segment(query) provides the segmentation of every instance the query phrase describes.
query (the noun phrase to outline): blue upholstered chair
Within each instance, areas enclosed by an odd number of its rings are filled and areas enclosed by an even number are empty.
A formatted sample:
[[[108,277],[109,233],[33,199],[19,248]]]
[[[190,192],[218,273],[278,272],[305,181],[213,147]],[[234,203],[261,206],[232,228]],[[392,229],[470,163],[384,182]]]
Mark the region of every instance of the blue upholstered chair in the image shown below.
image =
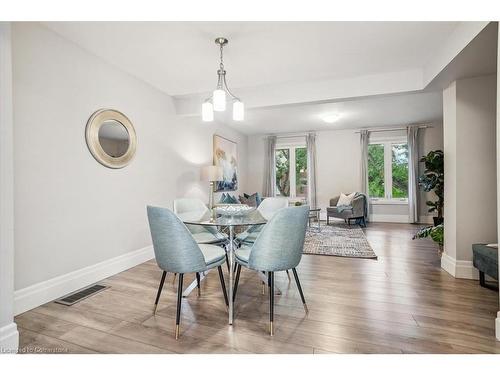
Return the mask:
[[[305,311],[308,312],[306,302],[302,290],[296,269],[301,260],[309,212],[309,206],[303,206],[299,207],[289,207],[278,210],[262,230],[252,246],[243,246],[235,251],[235,258],[238,265],[233,292],[233,300],[236,294],[242,265],[256,271],[268,273],[268,280],[270,304],[270,321],[269,330],[272,337],[273,333],[274,305],[274,272],[292,269]]]
[[[228,301],[224,279],[221,266],[225,261],[225,252],[221,247],[209,244],[197,244],[193,237],[187,228],[177,216],[169,209],[157,207],[147,206],[147,212],[156,260],[158,265],[163,271],[155,302],[154,313],[157,307],[167,272],[178,273],[177,308],[175,338],[178,340],[181,308],[183,277],[185,273],[199,273],[217,267],[219,272],[220,281],[226,305],[228,307]]]
[[[275,213],[281,209],[289,206],[289,202],[287,198],[279,197],[270,197],[265,199],[264,199],[257,209],[257,210],[265,219],[269,221],[273,217]],[[259,225],[251,227],[247,230],[241,233],[236,237],[239,242],[244,244],[249,245],[253,244],[263,227]]]

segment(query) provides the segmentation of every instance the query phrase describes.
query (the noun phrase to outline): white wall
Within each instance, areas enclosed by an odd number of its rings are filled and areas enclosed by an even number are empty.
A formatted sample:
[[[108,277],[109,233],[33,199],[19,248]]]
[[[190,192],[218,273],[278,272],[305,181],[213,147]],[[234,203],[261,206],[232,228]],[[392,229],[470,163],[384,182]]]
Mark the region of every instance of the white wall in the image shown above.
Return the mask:
[[[323,208],[329,205],[329,199],[343,192],[355,191],[360,189],[360,154],[359,135],[353,130],[333,130],[329,131],[322,131],[317,133],[317,190],[318,204]],[[265,148],[264,135],[255,135],[248,138],[248,190],[262,192]],[[443,148],[442,123],[435,123],[432,128],[422,129],[419,136],[420,142],[419,150],[421,155],[433,150]],[[381,221],[408,221],[408,205],[372,205],[370,213]],[[421,192],[420,201],[420,216],[429,215],[424,202],[434,194]]]
[[[454,276],[462,278],[478,278],[477,272],[472,266],[472,253],[471,244],[476,243],[493,243],[497,241],[496,182],[496,75],[483,76],[459,80],[453,83],[444,91],[443,98],[444,111],[445,159],[445,210],[444,215],[446,223],[445,240],[445,253],[442,259],[442,267]]]
[[[9,22],[0,22],[0,353],[16,352],[19,341],[19,336],[14,317],[14,182],[13,159],[13,117],[12,94],[12,71],[11,48],[11,27]]]
[[[207,201],[208,185],[200,180],[200,166],[212,164],[212,134],[217,133],[238,142],[240,169],[239,175],[241,191],[246,183],[246,136],[223,126],[203,123],[197,118],[182,118],[175,115],[171,97],[93,56],[40,25],[33,23],[18,23],[13,26],[13,55],[15,171],[15,287],[18,298],[27,298],[48,280],[70,273],[149,246],[151,242],[146,215],[146,205],[151,204],[171,207],[174,198],[187,196],[200,197]],[[94,160],[85,143],[85,127],[87,119],[96,110],[103,107],[120,110],[130,118],[135,127],[138,140],[136,157],[125,169],[113,170],[104,167]],[[18,312],[30,306],[29,300],[17,308]]]

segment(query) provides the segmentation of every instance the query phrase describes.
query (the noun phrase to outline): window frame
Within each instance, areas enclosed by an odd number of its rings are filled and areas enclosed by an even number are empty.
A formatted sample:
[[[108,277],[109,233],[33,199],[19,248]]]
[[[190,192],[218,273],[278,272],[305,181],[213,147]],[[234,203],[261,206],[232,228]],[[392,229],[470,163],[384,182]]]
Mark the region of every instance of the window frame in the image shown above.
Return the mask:
[[[290,195],[286,198],[290,201],[300,201],[308,197],[297,197],[296,192],[296,157],[296,148],[307,148],[305,142],[291,142],[289,143],[285,143],[277,144],[275,148],[275,158],[276,156],[276,151],[285,149],[289,149],[289,164],[290,172],[289,170],[290,188]],[[274,162],[274,172],[275,180],[273,185],[274,187],[274,195],[278,197],[278,192],[276,184],[276,162]]]
[[[384,137],[377,137],[374,139],[369,141],[369,145],[382,145],[384,148],[384,197],[369,197],[372,204],[397,204],[404,205],[408,204],[408,197],[404,198],[392,198],[392,191],[392,145],[397,144],[407,144],[408,142],[406,136],[388,136]]]

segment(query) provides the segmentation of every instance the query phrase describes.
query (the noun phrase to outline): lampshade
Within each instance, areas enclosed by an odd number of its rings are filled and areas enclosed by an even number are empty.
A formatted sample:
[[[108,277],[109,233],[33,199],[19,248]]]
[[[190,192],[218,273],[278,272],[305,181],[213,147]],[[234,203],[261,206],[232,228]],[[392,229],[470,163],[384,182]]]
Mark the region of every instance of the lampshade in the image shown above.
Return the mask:
[[[216,181],[221,181],[222,179],[223,172],[221,167],[213,166],[214,165],[210,166],[206,166],[202,167],[201,176],[202,180],[205,181],[211,182]]]
[[[236,121],[243,121],[244,119],[244,103],[238,100],[233,103],[233,120]]]
[[[217,89],[213,91],[213,109],[216,111],[225,111],[226,107],[226,92],[221,89]]]

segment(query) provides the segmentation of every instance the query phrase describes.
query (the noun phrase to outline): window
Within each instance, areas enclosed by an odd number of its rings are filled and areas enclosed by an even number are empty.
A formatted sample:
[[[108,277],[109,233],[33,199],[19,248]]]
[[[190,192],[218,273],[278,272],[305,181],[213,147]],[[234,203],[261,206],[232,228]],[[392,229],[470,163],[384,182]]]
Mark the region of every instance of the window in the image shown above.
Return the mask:
[[[406,140],[400,139],[396,140],[377,141],[368,145],[368,173],[369,195],[373,200],[393,200],[406,201],[408,197],[408,146]]]
[[[276,195],[279,196],[293,198],[307,198],[307,182],[308,178],[307,171],[307,151],[305,146],[301,145],[299,146],[278,146],[275,155],[276,181]]]

